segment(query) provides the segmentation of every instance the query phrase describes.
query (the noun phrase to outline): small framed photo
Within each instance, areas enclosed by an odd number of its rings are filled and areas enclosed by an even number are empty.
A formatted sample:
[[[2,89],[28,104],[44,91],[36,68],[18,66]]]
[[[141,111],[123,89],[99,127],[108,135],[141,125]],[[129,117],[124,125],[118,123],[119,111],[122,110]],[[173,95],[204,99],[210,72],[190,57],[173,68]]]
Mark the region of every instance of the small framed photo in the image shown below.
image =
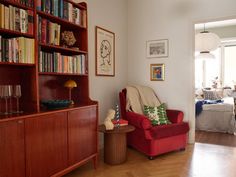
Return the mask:
[[[151,64],[150,67],[150,80],[153,81],[164,81],[165,67],[165,65],[163,64]]]
[[[96,27],[96,47],[96,75],[99,76],[115,76],[115,33],[112,32],[97,26]]]
[[[147,46],[146,54],[147,58],[153,58],[168,57],[168,39],[164,39],[162,40],[155,40],[147,41],[147,45],[146,48]]]

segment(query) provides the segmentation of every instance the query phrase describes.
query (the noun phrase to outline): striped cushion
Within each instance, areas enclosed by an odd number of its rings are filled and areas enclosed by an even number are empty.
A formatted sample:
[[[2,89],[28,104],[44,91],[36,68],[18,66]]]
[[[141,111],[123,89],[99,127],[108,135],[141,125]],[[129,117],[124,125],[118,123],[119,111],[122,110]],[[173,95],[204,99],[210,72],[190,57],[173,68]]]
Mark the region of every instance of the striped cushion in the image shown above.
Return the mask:
[[[159,106],[157,107],[148,106],[144,105],[144,113],[150,120],[153,126],[154,125],[163,125],[172,123],[168,120],[166,112],[166,107],[164,103]]]

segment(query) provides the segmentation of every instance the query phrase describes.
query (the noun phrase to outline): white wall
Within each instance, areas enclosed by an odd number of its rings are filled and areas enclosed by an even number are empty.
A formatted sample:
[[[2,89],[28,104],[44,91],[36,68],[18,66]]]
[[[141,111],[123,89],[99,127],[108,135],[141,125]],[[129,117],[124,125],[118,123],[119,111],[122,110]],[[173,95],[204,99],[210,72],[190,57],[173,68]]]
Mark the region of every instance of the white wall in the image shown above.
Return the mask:
[[[118,93],[121,89],[125,87],[127,83],[127,20],[127,0],[84,0],[87,2],[88,10],[88,28],[89,32],[88,36],[89,42],[89,77],[90,97],[94,100],[99,101],[99,123],[103,122],[104,119],[109,108],[115,108],[115,104],[118,103]],[[115,77],[95,76],[95,26],[99,26],[115,33]],[[78,0],[74,2],[82,2]]]
[[[190,133],[190,142],[193,142],[195,133],[194,130],[195,125],[194,106],[194,62],[193,58],[194,38],[194,23],[220,19],[236,15],[236,0],[150,0],[128,0],[128,82],[148,85],[155,89],[161,101],[167,103],[169,108],[173,108],[183,110],[185,114],[185,120],[190,121],[191,130]],[[167,39],[169,40],[169,58],[163,58],[147,59],[145,55],[146,51],[146,40]],[[150,81],[150,63],[165,63],[166,67],[166,74],[165,81]]]

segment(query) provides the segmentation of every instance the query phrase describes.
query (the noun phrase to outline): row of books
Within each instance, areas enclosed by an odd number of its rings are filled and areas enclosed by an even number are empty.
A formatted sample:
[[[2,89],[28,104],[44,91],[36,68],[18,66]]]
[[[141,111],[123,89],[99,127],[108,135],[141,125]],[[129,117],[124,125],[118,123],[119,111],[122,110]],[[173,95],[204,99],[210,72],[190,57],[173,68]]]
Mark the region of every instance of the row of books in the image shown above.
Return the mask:
[[[0,4],[0,28],[2,28],[10,30],[18,31],[22,33],[34,34],[33,33],[33,11],[29,10],[26,10],[9,5],[10,6],[6,6],[2,4]]]
[[[13,38],[10,39],[0,36],[0,62],[20,63],[24,63],[33,64],[34,62],[34,57],[35,59],[34,52],[34,39],[24,38],[25,37]]]
[[[28,7],[33,7],[34,5],[34,0],[6,0],[9,1],[16,3],[21,4]]]
[[[49,53],[41,51],[40,50],[39,57],[39,72],[51,72],[62,73],[81,74],[86,74],[86,72],[85,55],[67,56],[62,55],[59,53],[53,52],[55,53]]]
[[[38,22],[38,38],[41,43],[55,45],[60,45],[60,37],[61,25],[52,22],[46,19],[39,16],[37,16]]]
[[[66,1],[62,0],[37,0],[37,10],[45,12],[50,14],[67,20],[70,22],[86,27],[86,20],[87,16],[86,15],[86,11],[73,6],[72,4]]]

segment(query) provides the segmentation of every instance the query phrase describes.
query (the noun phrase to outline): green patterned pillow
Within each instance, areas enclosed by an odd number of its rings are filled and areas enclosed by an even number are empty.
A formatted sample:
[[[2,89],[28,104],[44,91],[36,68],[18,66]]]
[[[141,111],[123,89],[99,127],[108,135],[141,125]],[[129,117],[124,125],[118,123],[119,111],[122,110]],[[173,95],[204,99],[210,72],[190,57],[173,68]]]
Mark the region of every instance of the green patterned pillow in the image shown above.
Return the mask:
[[[171,123],[168,119],[166,112],[166,107],[164,103],[159,106],[157,107],[148,106],[144,105],[144,113],[150,120],[153,126],[154,125],[158,125],[171,124]]]

